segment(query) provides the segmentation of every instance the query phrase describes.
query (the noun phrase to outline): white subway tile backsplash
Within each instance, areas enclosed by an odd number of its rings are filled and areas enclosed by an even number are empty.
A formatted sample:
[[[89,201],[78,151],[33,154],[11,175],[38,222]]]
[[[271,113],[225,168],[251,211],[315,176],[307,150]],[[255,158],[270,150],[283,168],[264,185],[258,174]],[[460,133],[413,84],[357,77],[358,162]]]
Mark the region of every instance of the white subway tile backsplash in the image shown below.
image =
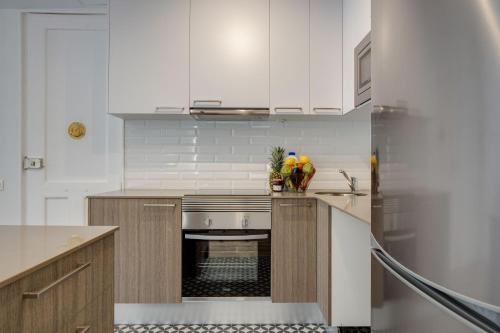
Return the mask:
[[[196,151],[199,153],[203,153],[222,154],[227,154],[232,152],[232,147],[228,145],[210,145],[208,146],[200,146],[196,147]]]
[[[219,171],[230,171],[232,166],[230,163],[198,163],[197,165],[197,169],[200,170]]]
[[[283,121],[279,120],[238,122],[219,122],[184,120],[125,120],[125,179],[127,188],[214,189],[267,189],[269,151],[271,146],[280,145],[299,154],[308,154],[312,159],[318,171],[311,184],[311,188],[319,189],[346,188],[346,182],[338,172],[339,168],[346,169],[349,174],[358,177],[361,188],[368,188],[370,184],[370,114],[366,114],[325,120],[299,120]]]
[[[267,168],[266,164],[262,163],[250,163],[248,164],[233,164],[232,166],[232,170],[235,171],[265,171]]]
[[[231,181],[229,180],[210,180],[204,181],[206,180],[201,180],[197,182],[197,188],[200,189],[230,189],[232,185]]]
[[[193,154],[180,154],[178,159],[182,162],[213,162],[214,160],[214,155],[212,154],[200,154],[197,153]]]
[[[262,137],[267,136],[269,130],[265,129],[258,128],[246,129],[241,129],[237,128],[232,130],[233,136],[239,137],[237,136],[252,137]]]
[[[162,144],[160,145],[169,144],[178,144],[179,142],[179,137],[147,137],[145,141],[146,141],[146,144]]]
[[[183,136],[194,137],[196,134],[196,129],[186,129],[172,128],[163,129],[166,136],[172,136],[179,137]]]
[[[179,155],[177,154],[164,154],[158,153],[160,154],[149,154],[145,155],[145,160],[151,162],[170,162],[170,163],[179,161]]]
[[[242,163],[246,163],[250,162],[250,156],[246,155],[234,154],[219,154],[215,156],[215,161],[218,162],[223,162]]]

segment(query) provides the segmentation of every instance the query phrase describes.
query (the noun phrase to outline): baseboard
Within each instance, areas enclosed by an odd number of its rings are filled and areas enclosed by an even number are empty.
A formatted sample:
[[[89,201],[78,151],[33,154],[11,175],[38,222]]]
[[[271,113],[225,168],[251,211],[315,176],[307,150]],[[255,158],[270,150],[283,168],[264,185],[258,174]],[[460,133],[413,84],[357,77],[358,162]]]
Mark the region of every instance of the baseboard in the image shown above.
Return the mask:
[[[115,304],[115,324],[122,324],[261,324],[266,323],[273,324],[286,323],[290,324],[297,323],[324,323],[323,317],[319,308],[316,303],[305,303],[293,304],[273,303],[269,301],[233,302],[227,301],[219,302],[185,302],[181,304]]]

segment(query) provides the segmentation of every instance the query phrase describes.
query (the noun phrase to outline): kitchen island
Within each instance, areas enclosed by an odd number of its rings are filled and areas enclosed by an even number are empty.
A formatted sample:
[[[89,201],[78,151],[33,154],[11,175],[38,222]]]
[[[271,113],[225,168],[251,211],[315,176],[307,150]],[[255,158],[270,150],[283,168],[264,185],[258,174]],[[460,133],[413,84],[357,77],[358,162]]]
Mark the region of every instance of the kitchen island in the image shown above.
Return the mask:
[[[0,226],[0,332],[73,332],[90,328],[94,332],[111,332],[113,328],[113,307],[114,233],[118,227],[58,226]]]

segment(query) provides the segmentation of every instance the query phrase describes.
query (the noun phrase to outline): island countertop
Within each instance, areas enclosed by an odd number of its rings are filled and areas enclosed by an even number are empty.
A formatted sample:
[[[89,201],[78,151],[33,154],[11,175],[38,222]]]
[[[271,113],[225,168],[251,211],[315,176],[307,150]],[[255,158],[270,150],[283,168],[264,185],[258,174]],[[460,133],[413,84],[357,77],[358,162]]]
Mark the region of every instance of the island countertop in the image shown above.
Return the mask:
[[[282,192],[273,192],[268,194],[272,198],[312,198],[323,201],[330,206],[340,210],[356,218],[365,223],[371,224],[371,196],[369,190],[362,190],[357,192],[365,193],[365,196],[356,196],[352,195],[344,196],[334,196],[317,194],[314,192],[329,192],[326,190],[317,190],[311,189],[304,193]],[[157,198],[176,198],[181,199],[183,196],[201,194],[197,191],[193,190],[174,189],[170,190],[136,190],[130,189],[128,190],[108,192],[89,196],[89,198],[134,198],[138,199]],[[234,194],[246,195],[245,194],[251,195],[256,194],[254,190],[237,190]]]
[[[112,226],[4,226],[0,225],[0,288],[5,286],[56,260],[85,246],[101,239],[115,232],[119,228]]]

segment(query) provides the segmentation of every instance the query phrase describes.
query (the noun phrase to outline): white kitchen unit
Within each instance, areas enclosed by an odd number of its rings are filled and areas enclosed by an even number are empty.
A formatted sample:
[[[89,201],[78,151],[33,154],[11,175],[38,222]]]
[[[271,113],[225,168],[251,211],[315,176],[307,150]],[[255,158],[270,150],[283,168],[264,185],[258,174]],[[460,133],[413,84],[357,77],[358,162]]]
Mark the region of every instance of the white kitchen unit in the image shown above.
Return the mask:
[[[310,0],[310,108],[311,114],[342,114],[342,0]]]
[[[222,107],[269,107],[269,0],[191,0],[190,34],[190,106],[195,107],[205,106]]]
[[[331,299],[331,326],[371,326],[371,269],[370,234],[370,225],[336,208],[331,208],[331,258],[332,262]]]
[[[344,114],[352,111],[355,107],[354,97],[355,81],[354,77],[355,75],[354,50],[355,48],[371,30],[371,0],[343,0],[343,74],[343,106]]]
[[[189,110],[189,14],[190,8],[189,1],[181,0],[110,0],[109,9],[110,31],[109,80],[109,112],[113,114],[187,114]]]
[[[299,0],[270,0],[270,96],[271,114],[309,114],[309,1]]]

